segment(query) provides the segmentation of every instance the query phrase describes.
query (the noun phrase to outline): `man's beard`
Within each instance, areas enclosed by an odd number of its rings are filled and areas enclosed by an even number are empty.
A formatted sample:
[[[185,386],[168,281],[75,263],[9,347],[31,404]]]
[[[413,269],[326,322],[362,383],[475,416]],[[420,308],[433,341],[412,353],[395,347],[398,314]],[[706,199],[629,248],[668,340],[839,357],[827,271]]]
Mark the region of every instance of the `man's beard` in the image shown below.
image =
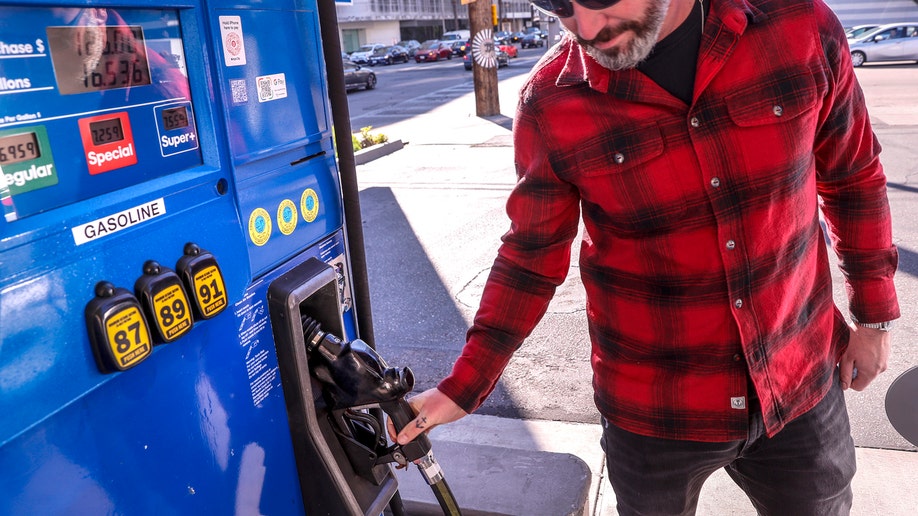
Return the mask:
[[[577,36],[578,43],[602,66],[613,71],[634,68],[650,54],[657,41],[670,0],[659,0],[649,6],[642,21],[628,21],[615,28],[605,27],[593,39],[588,41]],[[603,51],[594,46],[611,40],[623,33],[630,31],[635,36],[622,47],[614,47]]]

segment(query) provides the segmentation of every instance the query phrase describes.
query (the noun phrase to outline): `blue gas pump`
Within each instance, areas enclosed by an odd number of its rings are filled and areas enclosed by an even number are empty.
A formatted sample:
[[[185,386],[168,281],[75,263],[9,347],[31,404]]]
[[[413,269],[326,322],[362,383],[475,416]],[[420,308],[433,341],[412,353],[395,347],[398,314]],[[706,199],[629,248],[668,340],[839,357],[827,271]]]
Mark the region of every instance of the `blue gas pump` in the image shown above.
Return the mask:
[[[361,250],[353,248],[356,227],[348,223],[343,183],[333,145],[328,86],[316,0],[239,1],[217,0],[54,2],[0,2],[0,350],[0,514],[379,514],[397,494],[397,483],[387,463],[359,464],[346,447],[361,447],[361,415],[352,416],[357,435],[339,436],[305,350],[301,317],[308,317],[345,341],[372,340]]]

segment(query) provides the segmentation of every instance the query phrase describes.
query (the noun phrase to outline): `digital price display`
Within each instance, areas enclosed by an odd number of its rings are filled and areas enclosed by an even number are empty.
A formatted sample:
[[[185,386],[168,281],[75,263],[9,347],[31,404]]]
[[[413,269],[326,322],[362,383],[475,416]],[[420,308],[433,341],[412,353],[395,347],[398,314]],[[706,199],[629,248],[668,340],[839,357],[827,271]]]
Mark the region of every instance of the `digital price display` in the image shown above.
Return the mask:
[[[93,145],[101,145],[123,140],[124,134],[120,118],[113,118],[109,119],[90,123],[89,126]]]
[[[0,165],[9,165],[21,162],[35,159],[41,156],[39,148],[37,136],[34,132],[28,132],[0,137]]]
[[[162,110],[162,118],[165,130],[168,131],[189,126],[189,121],[186,107],[183,106]]]
[[[61,94],[66,95],[147,85],[151,85],[151,76],[142,27],[133,25],[114,25],[110,26],[85,26],[47,27],[46,31],[56,80]]]

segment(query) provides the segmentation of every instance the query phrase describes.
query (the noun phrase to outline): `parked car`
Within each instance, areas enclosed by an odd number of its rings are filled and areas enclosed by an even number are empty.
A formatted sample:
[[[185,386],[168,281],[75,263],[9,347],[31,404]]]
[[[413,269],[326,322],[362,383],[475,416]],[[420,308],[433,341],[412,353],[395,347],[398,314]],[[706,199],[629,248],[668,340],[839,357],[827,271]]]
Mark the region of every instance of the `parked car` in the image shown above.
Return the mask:
[[[375,73],[351,62],[344,62],[344,73],[346,90],[349,91],[360,89],[372,90],[377,86],[377,79]]]
[[[513,43],[517,43],[521,41],[524,36],[525,38],[525,33],[521,31],[517,31],[519,32],[515,32],[511,35],[510,40]]]
[[[465,54],[467,50],[470,46],[470,42],[467,40],[457,40],[451,42],[451,50],[454,56],[461,56]]]
[[[536,32],[531,33],[527,34],[520,40],[520,46],[525,49],[525,48],[529,48],[544,47],[545,42],[540,33]]]
[[[496,40],[495,39],[495,44],[498,49],[508,54],[509,58],[514,58],[518,57],[518,50],[516,46],[512,44],[508,43],[502,43]]]
[[[385,47],[385,45],[376,43],[377,44],[369,44],[361,46],[355,51],[350,54],[350,62],[357,64],[367,64],[370,56],[379,48]]]
[[[382,47],[378,49],[369,57],[368,62],[369,66],[375,66],[378,64],[382,64],[389,65],[395,63],[407,63],[409,60],[407,50],[400,46],[394,45],[387,47]]]
[[[424,42],[415,54],[415,59],[417,63],[435,61],[442,59],[452,59],[452,55],[451,43],[437,40],[429,40]]]
[[[856,39],[868,32],[878,27],[878,25],[874,24],[867,24],[865,25],[858,25],[846,28],[845,31],[847,39],[850,40]]]
[[[512,42],[512,33],[508,31],[499,31],[495,33],[495,40],[501,44],[508,44]]]
[[[859,39],[849,40],[849,47],[853,66],[859,67],[868,62],[901,61],[918,61],[918,23],[895,23],[881,26],[864,34]]]
[[[509,61],[510,57],[507,53],[497,48],[495,48],[497,64],[498,68],[505,67],[509,66]],[[463,57],[463,63],[465,70],[469,71],[472,70],[473,65],[472,62],[472,52],[467,52]]]
[[[408,54],[409,58],[414,58],[416,51],[420,47],[420,43],[416,40],[404,40],[397,43],[398,46],[405,48]]]

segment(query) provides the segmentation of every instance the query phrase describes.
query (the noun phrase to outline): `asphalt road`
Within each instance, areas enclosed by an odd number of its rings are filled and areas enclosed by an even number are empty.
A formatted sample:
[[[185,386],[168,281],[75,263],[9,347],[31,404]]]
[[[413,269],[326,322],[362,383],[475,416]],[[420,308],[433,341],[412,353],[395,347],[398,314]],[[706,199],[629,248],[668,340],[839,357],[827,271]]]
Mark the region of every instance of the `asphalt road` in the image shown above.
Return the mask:
[[[514,181],[508,119],[504,119],[507,137],[494,138],[475,148],[475,162],[468,161],[469,145],[460,135],[445,135],[432,144],[414,143],[401,152],[411,160],[385,158],[358,167],[377,346],[391,365],[410,365],[419,379],[418,391],[432,386],[448,372],[462,345],[501,234],[508,228],[502,205]],[[918,125],[918,64],[902,65],[870,65],[857,69],[877,135],[884,148],[882,157],[889,181],[889,196],[894,218],[894,237],[900,253],[897,287],[903,315],[895,331],[889,370],[864,392],[849,391],[847,397],[856,445],[889,449],[916,449],[895,432],[885,416],[884,393],[897,375],[918,363],[918,319],[913,308],[918,299]],[[541,324],[513,358],[499,385],[478,413],[510,417],[593,423],[597,421],[590,384],[589,348],[579,275],[574,264],[567,283],[562,286]],[[425,116],[425,131],[450,131],[456,120],[436,119],[429,111],[442,103],[459,100],[471,104],[463,116],[474,116],[471,76],[456,59],[440,63],[395,65],[376,69],[381,87],[375,91],[350,93],[349,100],[353,130],[369,125],[394,137],[412,117]],[[542,52],[529,49],[499,72],[502,113],[512,116],[515,89]],[[847,303],[837,268],[835,297],[844,314]]]

